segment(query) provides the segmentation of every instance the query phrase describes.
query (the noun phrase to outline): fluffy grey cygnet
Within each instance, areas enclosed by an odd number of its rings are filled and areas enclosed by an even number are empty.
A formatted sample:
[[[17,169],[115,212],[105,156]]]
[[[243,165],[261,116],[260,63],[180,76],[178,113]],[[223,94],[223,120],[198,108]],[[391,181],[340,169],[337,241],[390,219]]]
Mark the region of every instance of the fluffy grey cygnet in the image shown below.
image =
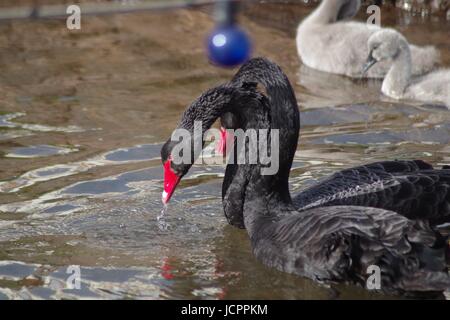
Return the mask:
[[[440,69],[419,77],[412,77],[412,70],[414,66],[414,62],[411,56],[411,51],[407,41],[401,34],[392,29],[384,29],[373,34],[368,41],[368,51],[369,53],[365,70],[369,70],[372,66],[376,66],[381,61],[391,62],[391,66],[382,84],[382,92],[387,96],[397,99],[409,99],[430,102],[443,103],[450,109],[450,69]]]
[[[375,25],[352,21],[344,21],[353,17],[358,11],[360,7],[360,0],[323,0],[317,9],[302,21],[298,27],[296,40],[298,53],[303,63],[309,67],[326,72],[345,75],[352,77],[383,78],[389,70],[390,65],[386,62],[379,63],[363,76],[361,71],[368,55],[367,42],[371,35],[383,29]],[[410,45],[412,60],[412,75],[420,75],[431,71],[439,61],[439,52],[432,46],[419,47],[414,45]]]

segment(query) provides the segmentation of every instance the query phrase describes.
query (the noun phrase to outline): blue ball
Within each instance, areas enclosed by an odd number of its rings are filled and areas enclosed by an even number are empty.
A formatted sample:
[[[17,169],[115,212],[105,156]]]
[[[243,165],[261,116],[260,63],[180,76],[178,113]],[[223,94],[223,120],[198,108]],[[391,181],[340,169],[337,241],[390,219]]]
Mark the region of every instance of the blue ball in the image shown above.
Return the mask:
[[[251,44],[249,38],[245,32],[237,26],[233,25],[217,27],[208,38],[208,55],[210,60],[214,63],[222,66],[229,67],[235,66],[243,63],[249,59],[251,51]]]

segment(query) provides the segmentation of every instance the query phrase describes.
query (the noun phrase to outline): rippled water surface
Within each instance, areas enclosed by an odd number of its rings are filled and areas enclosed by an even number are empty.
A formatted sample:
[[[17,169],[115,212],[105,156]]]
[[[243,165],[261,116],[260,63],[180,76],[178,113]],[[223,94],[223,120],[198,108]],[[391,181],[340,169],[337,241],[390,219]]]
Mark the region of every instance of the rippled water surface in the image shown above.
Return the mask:
[[[253,258],[246,232],[227,225],[221,206],[221,180],[225,169],[221,166],[195,166],[180,185],[163,218],[167,228],[159,228],[157,217],[161,213],[162,168],[159,158],[161,143],[167,139],[185,107],[203,91],[228,79],[236,71],[218,69],[208,64],[202,45],[207,32],[213,27],[208,8],[82,19],[82,31],[67,31],[63,21],[9,22],[0,26],[0,298],[196,298],[200,299],[269,298],[321,299],[334,298],[386,298],[354,287],[340,286],[329,288],[298,277],[267,269]],[[296,53],[294,37],[297,24],[315,5],[305,6],[299,2],[294,4],[247,4],[240,20],[253,36],[256,55],[264,55],[279,63],[288,74],[296,91],[302,118],[301,138],[291,177],[291,185],[294,192],[307,187],[326,175],[346,167],[378,160],[421,158],[437,166],[450,164],[450,113],[442,106],[393,101],[379,94],[381,83],[377,81],[352,80],[311,70],[301,65]],[[419,17],[388,7],[382,13],[382,24],[400,29],[412,43],[435,45],[441,50],[443,65],[450,66],[450,22],[443,16]],[[81,288],[72,290],[65,285],[72,265],[81,265]],[[363,11],[357,19],[365,19]]]

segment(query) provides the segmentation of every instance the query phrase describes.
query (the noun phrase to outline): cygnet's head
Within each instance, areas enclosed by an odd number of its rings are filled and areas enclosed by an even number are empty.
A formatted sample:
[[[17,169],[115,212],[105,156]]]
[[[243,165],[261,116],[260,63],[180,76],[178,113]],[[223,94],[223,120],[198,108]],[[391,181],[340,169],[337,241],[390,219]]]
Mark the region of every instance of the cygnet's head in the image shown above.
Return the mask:
[[[367,72],[373,65],[380,61],[390,59],[395,59],[401,50],[407,50],[408,46],[408,43],[404,36],[398,32],[392,29],[384,29],[375,33],[369,38],[368,43],[368,49],[369,53],[365,67],[364,65],[363,73]]]

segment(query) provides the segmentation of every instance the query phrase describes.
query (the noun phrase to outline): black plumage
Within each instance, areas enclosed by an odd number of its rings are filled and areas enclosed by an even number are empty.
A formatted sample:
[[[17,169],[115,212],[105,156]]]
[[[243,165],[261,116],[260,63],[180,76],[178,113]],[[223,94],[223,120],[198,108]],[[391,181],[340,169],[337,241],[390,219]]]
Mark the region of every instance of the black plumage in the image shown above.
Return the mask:
[[[321,206],[340,205],[351,205],[375,207],[394,211],[410,219],[421,219],[428,220],[433,226],[450,221],[450,169],[434,169],[431,165],[419,160],[411,161],[385,161],[373,163],[340,171],[325,179],[318,184],[296,195],[293,201],[296,207],[300,210]]]

